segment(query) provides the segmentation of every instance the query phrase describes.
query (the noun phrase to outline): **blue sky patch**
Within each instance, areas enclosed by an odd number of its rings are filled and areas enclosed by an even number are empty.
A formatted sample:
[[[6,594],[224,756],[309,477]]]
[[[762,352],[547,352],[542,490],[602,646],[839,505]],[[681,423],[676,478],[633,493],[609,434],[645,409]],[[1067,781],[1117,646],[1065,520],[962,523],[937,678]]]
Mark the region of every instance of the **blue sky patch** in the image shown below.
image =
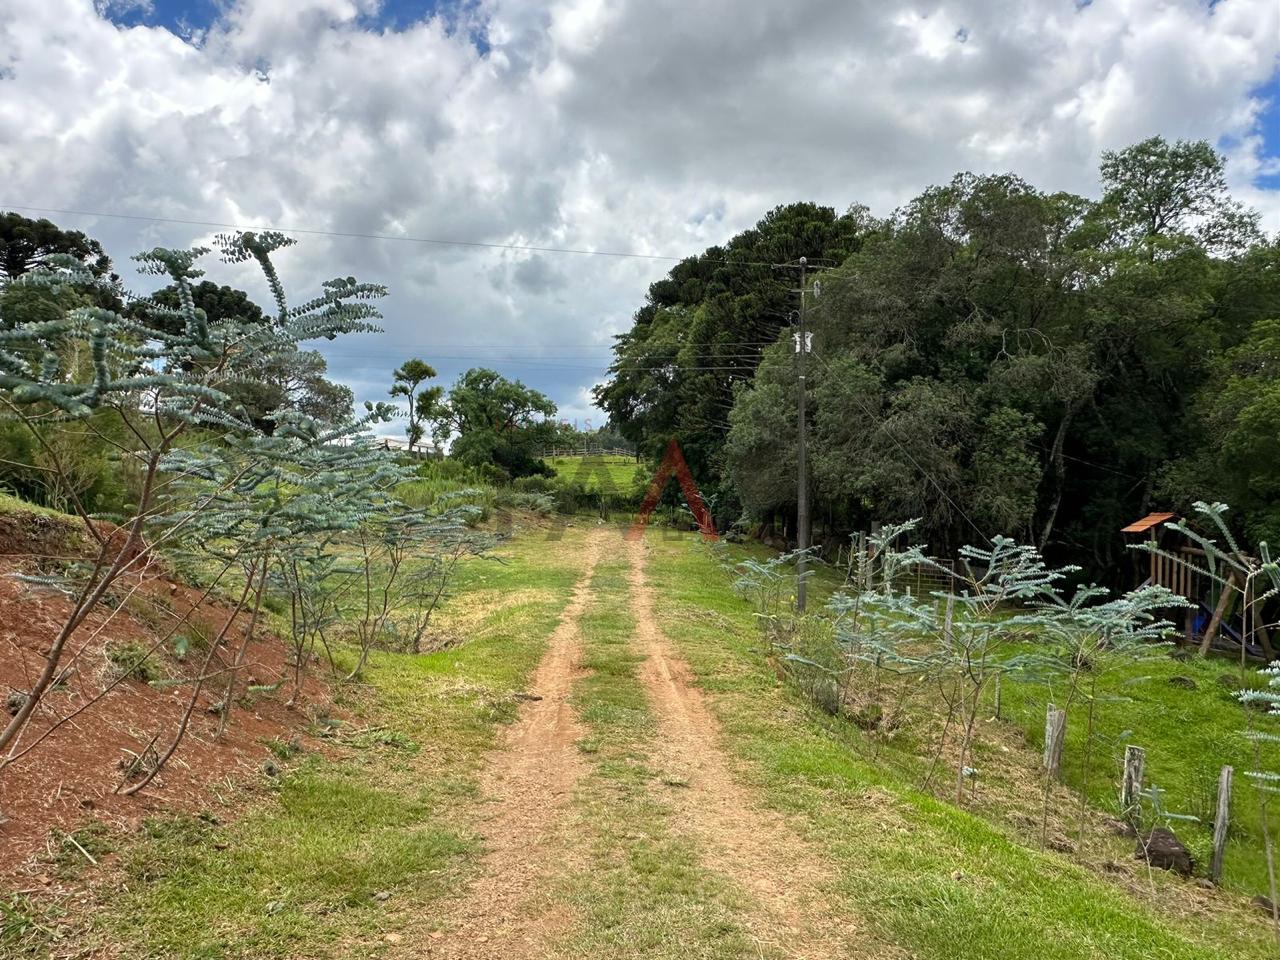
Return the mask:
[[[223,0],[109,0],[100,0],[98,7],[103,16],[115,23],[128,27],[140,25],[162,27],[183,38],[188,38],[212,25],[229,4]],[[377,16],[362,18],[361,25],[366,29],[400,31],[432,16],[441,15],[450,32],[467,27],[465,14],[478,7],[478,0],[381,0]],[[484,30],[470,30],[469,38],[482,55],[490,49]]]
[[[114,0],[101,0],[96,5],[102,15],[112,22],[128,27],[143,25],[164,27],[179,36],[188,37],[194,31],[203,30],[216,20],[219,12],[219,3],[215,0]]]
[[[1258,131],[1263,141],[1262,157],[1280,164],[1280,71],[1267,84],[1257,90],[1254,95],[1268,102],[1259,117]],[[1270,189],[1280,189],[1280,169],[1274,172],[1261,174],[1255,181],[1258,186]]]

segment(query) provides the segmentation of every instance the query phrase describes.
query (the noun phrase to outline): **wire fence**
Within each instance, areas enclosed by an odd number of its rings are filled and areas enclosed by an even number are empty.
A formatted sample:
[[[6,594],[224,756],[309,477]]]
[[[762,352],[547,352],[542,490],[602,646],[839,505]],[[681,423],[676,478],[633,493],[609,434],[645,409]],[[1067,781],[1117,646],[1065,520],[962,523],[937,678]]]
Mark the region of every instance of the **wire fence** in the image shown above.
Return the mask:
[[[869,582],[868,587],[889,585],[899,592],[909,591],[914,596],[926,596],[935,592],[951,593],[956,591],[967,579],[965,574],[957,574],[957,563],[954,559],[930,558],[930,564],[900,568],[890,577],[879,564],[873,563],[866,572]],[[841,546],[837,552],[834,566],[852,576],[858,565],[857,556],[859,549],[870,550],[864,541],[860,549],[858,541],[854,540],[850,544]]]

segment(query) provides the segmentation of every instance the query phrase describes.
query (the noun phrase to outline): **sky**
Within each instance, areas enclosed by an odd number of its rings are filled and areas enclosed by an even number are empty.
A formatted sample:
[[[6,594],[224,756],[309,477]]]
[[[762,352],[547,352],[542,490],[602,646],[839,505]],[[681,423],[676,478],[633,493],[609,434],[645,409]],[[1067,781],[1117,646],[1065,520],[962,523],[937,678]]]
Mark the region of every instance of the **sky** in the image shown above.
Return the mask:
[[[549,394],[569,421],[600,426],[589,392],[607,368],[611,343],[673,260],[725,241],[780,203],[811,199],[841,210],[862,203],[881,216],[957,172],[1016,172],[1043,189],[1096,195],[1099,155],[1153,135],[1209,140],[1225,153],[1235,196],[1260,210],[1266,230],[1280,233],[1280,4],[1272,0],[978,0],[922,3],[845,0],[5,0],[0,6],[0,207],[50,219],[100,239],[132,289],[149,290],[156,281],[133,274],[129,255],[152,246],[207,245],[221,224],[309,231],[277,263],[295,303],[308,298],[326,278],[350,275],[387,285],[382,333],[323,344],[332,375],[352,386],[360,400],[385,400],[392,369],[413,355],[433,363],[446,387],[470,366],[487,365]],[[210,279],[239,286],[266,302],[266,288],[248,267],[223,265],[211,254],[204,263]],[[509,249],[501,245],[635,253],[635,258]],[[454,239],[493,247],[418,242]]]

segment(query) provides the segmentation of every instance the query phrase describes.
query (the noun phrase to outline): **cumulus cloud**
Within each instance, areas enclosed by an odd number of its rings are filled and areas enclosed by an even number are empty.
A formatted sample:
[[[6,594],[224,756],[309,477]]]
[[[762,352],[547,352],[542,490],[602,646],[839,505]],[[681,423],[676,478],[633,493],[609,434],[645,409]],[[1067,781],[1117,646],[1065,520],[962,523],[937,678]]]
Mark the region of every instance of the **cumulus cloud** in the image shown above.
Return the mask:
[[[1277,169],[1258,128],[1267,103],[1255,93],[1275,75],[1280,47],[1280,8],[1271,0],[1128,0],[1082,5],[1066,0],[891,4],[829,0],[745,4],[735,0],[478,0],[412,24],[390,23],[378,0],[233,0],[218,18],[180,36],[158,26],[120,26],[126,7],[146,24],[147,3],[130,0],[8,0],[0,18],[0,204],[416,238],[439,238],[682,256],[726,239],[777,203],[810,198],[842,209],[857,201],[881,214],[958,170],[1017,171],[1045,188],[1095,192],[1098,154],[1150,135],[1207,138],[1226,147],[1239,196],[1262,209],[1269,229],[1280,229],[1280,197],[1253,182]],[[621,330],[667,262],[303,235],[280,265],[300,295],[328,276],[353,274],[388,284],[386,334],[328,350],[333,369],[365,398],[381,397],[393,366],[415,353],[435,363],[447,382],[473,363],[493,366],[547,392],[575,417],[589,416],[588,387],[602,375],[611,335]],[[210,227],[61,215],[53,218],[99,237],[118,260],[143,247],[208,241]],[[252,274],[210,264],[211,277],[262,292]]]

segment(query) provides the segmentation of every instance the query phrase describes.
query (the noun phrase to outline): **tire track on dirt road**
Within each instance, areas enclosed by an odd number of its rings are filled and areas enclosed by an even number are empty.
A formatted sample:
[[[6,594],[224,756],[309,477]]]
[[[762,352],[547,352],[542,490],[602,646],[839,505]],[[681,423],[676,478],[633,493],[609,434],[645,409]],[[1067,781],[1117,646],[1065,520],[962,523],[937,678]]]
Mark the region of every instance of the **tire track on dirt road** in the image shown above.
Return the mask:
[[[653,761],[663,766],[665,774],[687,783],[687,789],[674,789],[667,795],[673,807],[673,825],[688,831],[698,840],[705,864],[731,879],[748,893],[755,906],[741,921],[763,950],[777,956],[827,960],[880,954],[878,946],[860,939],[842,912],[831,908],[825,889],[835,878],[821,853],[799,837],[777,813],[761,808],[733,777],[729,760],[719,743],[720,729],[702,691],[693,684],[691,671],[662,631],[656,619],[655,594],[645,575],[648,546],[642,539],[629,542],[631,602],[636,624],[638,649],[647,657],[639,671],[659,724]]]
[[[604,532],[592,530],[586,536],[584,568],[527,689],[539,699],[524,703],[517,720],[504,733],[501,747],[479,786],[491,811],[480,827],[486,843],[478,875],[442,917],[442,928],[419,940],[412,955],[473,960],[480,958],[530,958],[546,956],[549,943],[572,922],[566,911],[548,899],[549,880],[570,856],[573,819],[567,815],[574,788],[586,767],[577,743],[582,731],[569,699],[579,667],[581,639],[579,620],[591,597],[592,579],[604,547]]]

